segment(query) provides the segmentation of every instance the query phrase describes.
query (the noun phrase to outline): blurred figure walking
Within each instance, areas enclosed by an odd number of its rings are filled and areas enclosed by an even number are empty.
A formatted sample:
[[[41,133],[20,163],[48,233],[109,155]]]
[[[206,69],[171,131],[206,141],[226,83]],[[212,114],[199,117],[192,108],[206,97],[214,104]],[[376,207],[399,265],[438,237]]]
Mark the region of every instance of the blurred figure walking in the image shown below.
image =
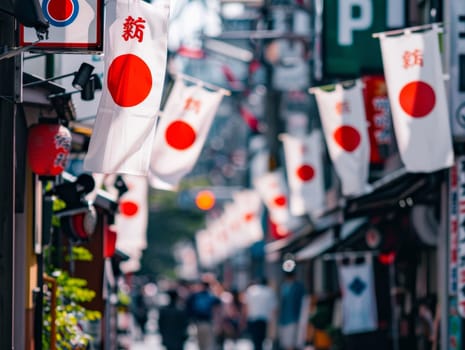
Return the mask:
[[[279,345],[282,350],[296,350],[298,346],[298,325],[302,308],[302,302],[304,297],[305,291],[303,283],[297,280],[294,269],[284,270],[284,280],[280,288],[280,293],[279,306],[280,310],[278,320],[278,327]]]
[[[224,291],[221,295],[222,306],[221,313],[220,327],[217,338],[217,342],[220,348],[224,349],[227,340],[232,341],[234,344],[240,338],[243,333],[246,324],[245,319],[245,306],[243,302],[241,293],[237,289],[233,289],[230,291]]]
[[[189,323],[187,313],[184,308],[181,307],[178,302],[178,293],[175,289],[171,289],[167,293],[170,299],[168,305],[161,307],[159,311],[158,324],[159,331],[162,339],[162,343],[167,350],[183,350],[184,344],[188,337],[188,333],[187,331]]]
[[[143,340],[145,336],[146,332],[146,326],[148,319],[148,308],[145,302],[145,297],[143,291],[143,285],[136,285],[131,295],[131,302],[130,309],[134,319],[137,330],[136,339]]]
[[[267,279],[263,276],[259,281],[252,284],[246,289],[245,294],[246,315],[248,328],[254,348],[254,350],[262,350],[264,341],[267,336],[269,322],[275,317],[277,302],[275,291],[269,286]]]
[[[193,287],[195,288],[192,294],[186,299],[186,309],[190,320],[195,324],[197,331],[197,338],[199,350],[214,350],[214,329],[213,320],[217,318],[216,313],[218,313],[221,305],[221,300],[210,291],[209,282],[203,281]]]

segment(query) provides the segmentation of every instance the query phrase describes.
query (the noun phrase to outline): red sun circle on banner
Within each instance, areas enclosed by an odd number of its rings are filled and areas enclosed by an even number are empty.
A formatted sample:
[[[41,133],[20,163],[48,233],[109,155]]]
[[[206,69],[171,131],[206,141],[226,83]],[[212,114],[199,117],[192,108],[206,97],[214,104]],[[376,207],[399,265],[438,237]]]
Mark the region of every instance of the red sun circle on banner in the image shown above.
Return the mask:
[[[165,133],[165,137],[168,144],[172,147],[179,150],[184,150],[190,147],[195,142],[196,138],[196,133],[194,129],[187,123],[183,121],[177,120],[179,121],[175,121],[168,126]]]
[[[52,18],[58,21],[64,21],[71,17],[73,13],[74,9],[74,5],[73,1],[67,0],[68,1],[51,0],[48,5],[47,9],[49,13]]]
[[[361,136],[357,129],[351,126],[344,125],[338,128],[333,132],[333,137],[336,143],[347,152],[351,152],[355,150],[359,146],[361,142]]]
[[[142,59],[135,55],[131,54],[125,54],[117,57],[112,61],[108,70],[108,75],[107,82],[109,91],[115,103],[123,107],[131,107],[137,105],[146,99],[152,88],[152,77],[150,69],[146,63]]]
[[[419,118],[424,117],[430,113],[435,106],[436,102],[436,98],[434,89],[428,84],[424,82],[420,81],[414,81],[407,84],[400,90],[399,97],[399,102],[401,107],[405,113],[414,118]]]
[[[305,164],[297,168],[296,173],[297,176],[300,180],[305,181],[309,181],[313,179],[315,174],[315,170],[314,169],[311,165]]]
[[[131,217],[137,214],[139,210],[139,205],[136,203],[130,200],[126,200],[119,203],[119,210],[120,214],[124,216]]]
[[[284,207],[286,205],[287,201],[286,197],[282,195],[280,196],[278,196],[272,199],[274,200],[272,202],[275,204],[273,205],[280,207]]]

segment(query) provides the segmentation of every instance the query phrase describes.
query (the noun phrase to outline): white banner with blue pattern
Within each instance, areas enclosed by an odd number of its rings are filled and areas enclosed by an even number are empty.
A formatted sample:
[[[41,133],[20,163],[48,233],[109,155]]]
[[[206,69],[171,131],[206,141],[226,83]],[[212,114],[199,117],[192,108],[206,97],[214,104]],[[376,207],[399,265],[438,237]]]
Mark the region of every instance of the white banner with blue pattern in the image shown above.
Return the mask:
[[[351,264],[345,265],[340,263],[338,267],[342,296],[342,311],[343,315],[342,332],[345,334],[362,333],[377,330],[377,310],[372,261],[372,255],[367,255],[363,264]]]

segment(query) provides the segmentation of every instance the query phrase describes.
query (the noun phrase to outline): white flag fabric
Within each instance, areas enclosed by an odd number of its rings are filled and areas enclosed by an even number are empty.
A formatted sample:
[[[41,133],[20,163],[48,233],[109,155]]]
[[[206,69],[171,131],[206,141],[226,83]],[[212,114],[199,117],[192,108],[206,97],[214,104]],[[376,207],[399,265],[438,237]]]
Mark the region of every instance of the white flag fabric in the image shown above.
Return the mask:
[[[365,262],[361,264],[354,264],[344,265],[340,261],[338,268],[340,283],[342,294],[342,315],[343,319],[342,330],[343,334],[349,334],[373,331],[377,329],[377,309],[372,262],[372,257],[369,255],[365,257]]]
[[[286,165],[287,178],[290,191],[290,211],[292,215],[298,216],[307,214],[314,218],[316,214],[320,213],[324,207],[324,191],[322,158],[321,147],[321,137],[319,132],[315,131],[313,133],[304,137],[298,137],[283,133],[280,137],[283,143],[284,153]]]
[[[181,78],[177,78],[164,108],[155,136],[150,164],[149,181],[152,187],[165,190],[176,190],[181,179],[192,170],[201,152],[218,108],[221,102],[224,93],[220,91],[209,91],[199,84],[187,86]]]
[[[264,237],[263,227],[261,221],[262,205],[262,201],[257,191],[253,189],[249,189],[236,192],[233,193],[233,200],[237,207],[240,224],[240,232],[242,236],[240,240],[242,248],[247,247],[263,239]]]
[[[155,130],[157,113],[160,105],[166,69],[167,49],[167,25],[169,13],[169,1],[163,0],[150,4],[140,0],[117,0],[116,9],[116,20],[109,26],[105,44],[105,63],[104,82],[96,119],[88,151],[84,160],[84,170],[105,174],[119,173],[138,175],[147,175]]]
[[[199,264],[204,267],[210,267],[214,266],[216,262],[215,249],[211,232],[206,229],[202,230],[196,231],[195,238],[195,244],[198,257]]]
[[[289,222],[291,216],[289,210],[288,191],[282,169],[278,169],[267,173],[254,179],[254,186],[268,210],[271,221],[278,225],[284,225]]]
[[[438,38],[438,32],[436,28],[422,33],[407,33],[401,36],[380,36],[383,63],[392,115],[395,134],[400,155],[407,171],[412,172],[431,172],[452,166],[453,162],[453,152],[451,132]]]
[[[336,84],[334,91],[325,91],[320,88],[311,89],[315,95],[317,103],[328,150],[330,156],[341,183],[342,191],[343,195],[359,195],[364,193],[367,189],[368,183],[369,157],[369,148],[368,129],[364,104],[362,88],[362,83],[356,79],[356,84],[349,88],[345,88],[340,84]]]
[[[143,176],[123,175],[123,179],[128,189],[119,199],[119,210],[115,217],[115,227],[117,234],[116,248],[130,256],[135,252],[140,252],[147,247],[148,204],[148,187],[147,178]]]

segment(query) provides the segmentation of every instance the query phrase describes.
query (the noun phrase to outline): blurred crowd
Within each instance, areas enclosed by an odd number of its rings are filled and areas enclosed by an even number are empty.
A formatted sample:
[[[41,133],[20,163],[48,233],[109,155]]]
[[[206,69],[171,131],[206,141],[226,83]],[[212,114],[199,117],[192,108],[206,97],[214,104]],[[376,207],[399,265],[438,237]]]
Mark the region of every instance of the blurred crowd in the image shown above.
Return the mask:
[[[298,350],[298,325],[304,293],[303,284],[296,279],[293,272],[288,272],[278,288],[270,286],[266,277],[256,278],[243,290],[228,288],[220,283],[213,275],[208,274],[196,281],[187,282],[183,281],[165,283],[157,293],[164,296],[156,303],[157,315],[157,330],[160,335],[163,346],[168,350],[182,350],[192,331],[199,350],[222,350],[246,338],[250,340],[255,350]],[[143,337],[147,327],[149,305],[142,286],[134,289],[131,296],[131,304],[129,309],[139,333]]]

